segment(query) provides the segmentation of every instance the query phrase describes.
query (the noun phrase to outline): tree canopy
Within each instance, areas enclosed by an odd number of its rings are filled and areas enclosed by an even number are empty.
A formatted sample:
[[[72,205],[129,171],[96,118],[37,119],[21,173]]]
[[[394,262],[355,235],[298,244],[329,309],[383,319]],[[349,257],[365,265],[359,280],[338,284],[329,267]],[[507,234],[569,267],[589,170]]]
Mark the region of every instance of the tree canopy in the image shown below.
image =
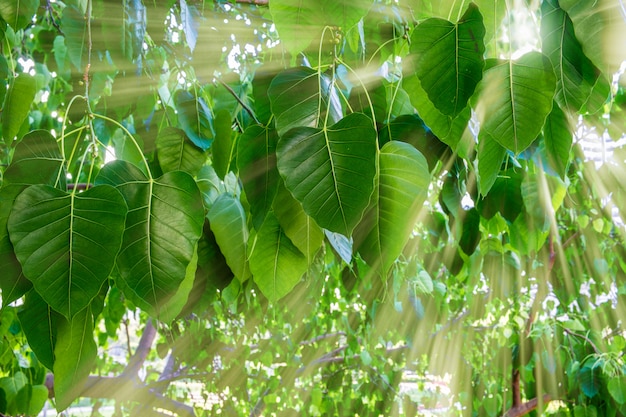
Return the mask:
[[[626,202],[625,102],[626,17],[621,0],[463,1],[398,0],[239,1],[161,0],[0,0],[0,132],[0,414],[37,415],[49,402],[59,411],[88,403],[94,415],[267,416],[373,416],[386,415],[514,416],[542,413],[566,416],[626,416],[626,299],[626,258],[623,212]]]

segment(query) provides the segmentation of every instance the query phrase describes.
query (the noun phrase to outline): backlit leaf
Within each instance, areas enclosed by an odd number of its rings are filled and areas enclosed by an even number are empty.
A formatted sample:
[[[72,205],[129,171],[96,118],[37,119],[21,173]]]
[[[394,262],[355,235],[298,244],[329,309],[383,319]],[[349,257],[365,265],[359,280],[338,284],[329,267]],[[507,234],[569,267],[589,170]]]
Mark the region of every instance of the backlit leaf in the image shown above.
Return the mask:
[[[193,176],[197,174],[206,160],[206,153],[204,152],[190,141],[184,131],[173,127],[167,127],[161,131],[157,137],[156,144],[159,164],[163,172],[178,171],[183,171],[188,173]]]
[[[479,183],[479,191],[482,196],[487,195],[499,175],[507,150],[503,147],[486,133],[481,131],[479,138],[479,142],[477,151]]]
[[[188,91],[178,90],[174,96],[174,101],[178,114],[179,123],[191,141],[202,150],[206,150],[210,147],[214,137],[212,114],[209,108],[202,97],[195,96]]]
[[[302,205],[306,213],[310,216],[323,228],[349,236],[366,209],[372,192],[375,173],[376,151],[376,133],[369,118],[359,113],[352,113],[333,126],[321,129],[306,127],[294,128],[284,135],[278,142],[277,154],[279,171],[285,182],[287,188]]]
[[[16,31],[24,28],[32,23],[32,18],[36,13],[39,6],[39,0],[0,0],[0,17],[12,27]]]
[[[544,142],[549,164],[563,179],[565,177],[570,158],[570,153],[573,141],[573,133],[567,116],[555,102],[551,112],[546,120],[544,128]]]
[[[30,112],[30,108],[34,100],[37,90],[35,78],[26,73],[20,73],[12,82],[7,93],[6,100],[2,113],[2,131],[5,142],[10,144],[19,132],[22,125]]]
[[[607,387],[609,392],[613,398],[617,403],[621,405],[626,403],[626,376],[619,376],[610,379]]]

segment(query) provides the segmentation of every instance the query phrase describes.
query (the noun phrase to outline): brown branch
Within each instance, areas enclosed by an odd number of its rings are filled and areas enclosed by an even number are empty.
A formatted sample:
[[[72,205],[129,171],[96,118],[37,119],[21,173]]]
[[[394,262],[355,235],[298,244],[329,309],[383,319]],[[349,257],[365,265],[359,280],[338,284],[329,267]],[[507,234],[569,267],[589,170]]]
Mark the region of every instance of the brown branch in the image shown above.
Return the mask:
[[[90,183],[68,183],[67,185],[67,189],[70,190],[74,190],[74,189],[83,191],[93,187],[94,185]]]
[[[520,373],[518,369],[513,369],[512,382],[512,410],[520,407],[522,403],[521,399],[520,378]]]
[[[234,0],[233,3],[244,4],[249,4],[259,6],[268,6],[269,4],[269,0]]]
[[[148,319],[134,354],[130,359],[126,367],[122,373],[121,376],[136,378],[148,355],[151,349],[157,333],[156,329],[152,323],[152,319]]]
[[[501,416],[503,417],[520,417],[525,415],[529,413],[537,408],[539,404],[539,398],[534,398],[526,402],[520,404],[516,407],[510,408],[506,413]],[[550,401],[550,395],[544,394],[542,402],[545,403]]]

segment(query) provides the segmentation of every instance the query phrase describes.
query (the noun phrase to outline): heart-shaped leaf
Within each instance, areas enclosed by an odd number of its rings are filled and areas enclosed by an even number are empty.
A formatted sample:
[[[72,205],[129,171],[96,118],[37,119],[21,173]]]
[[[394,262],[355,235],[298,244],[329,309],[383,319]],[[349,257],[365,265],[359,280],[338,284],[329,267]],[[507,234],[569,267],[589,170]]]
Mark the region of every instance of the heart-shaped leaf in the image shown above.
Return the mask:
[[[455,117],[465,108],[477,85],[481,79],[484,62],[483,56],[485,51],[483,40],[485,33],[482,16],[475,4],[471,4],[457,24],[438,18],[433,18],[425,20],[416,27],[411,37],[411,53],[415,54],[415,70],[423,88],[428,94],[430,100],[441,113]]]
[[[276,301],[288,294],[300,280],[308,268],[307,258],[301,253],[284,233],[274,215],[270,213],[263,224],[257,235],[255,244],[251,247],[250,260],[250,268],[255,282],[263,294],[272,302]]]
[[[210,147],[214,137],[213,122],[213,117],[211,111],[202,97],[198,97],[187,91],[179,90],[174,94],[174,101],[178,115],[179,123],[191,141],[202,150],[206,150]]]
[[[292,129],[280,139],[277,148],[278,168],[287,188],[302,205],[306,213],[310,216],[323,228],[349,236],[361,218],[369,202],[373,188],[376,169],[376,132],[372,125],[371,119],[361,113],[352,113],[331,127],[320,129],[301,127]]]
[[[14,31],[17,31],[24,28],[32,23],[33,17],[36,13],[39,6],[39,0],[22,0],[18,1],[12,0],[0,0],[0,17],[11,26]]]
[[[478,163],[479,191],[482,196],[486,196],[496,180],[501,170],[503,161],[506,156],[507,150],[485,132],[480,132],[477,154]]]
[[[165,174],[158,179],[147,178],[136,166],[124,161],[115,161],[104,166],[96,180],[96,184],[108,184],[117,187],[124,197],[129,209],[122,246],[116,260],[116,264],[120,275],[120,287],[128,298],[153,316],[159,316],[162,305],[175,294],[187,274],[187,268],[194,255],[196,245],[202,233],[204,218],[204,211],[201,194],[193,178],[187,173],[180,171],[173,171]]]
[[[355,232],[355,247],[367,263],[380,271],[382,276],[386,276],[390,268],[402,251],[410,236],[427,194],[428,187],[430,183],[430,175],[427,162],[423,155],[409,144],[397,141],[391,141],[384,145],[379,154],[379,167],[378,186],[374,193],[374,198],[370,207]]]
[[[275,116],[275,123],[278,134],[282,135],[292,128],[305,126],[310,127],[318,127],[324,125],[326,120],[331,124],[341,120],[342,111],[336,89],[328,76],[310,68],[304,67],[299,67],[286,70],[277,75],[272,81],[267,93],[270,99],[272,111]]]
[[[255,228],[259,229],[272,205],[280,177],[276,165],[276,147],[278,139],[276,130],[258,125],[253,125],[246,129],[238,141],[237,162],[241,179],[252,216],[252,222]]]
[[[480,85],[480,97],[475,109],[481,128],[502,146],[518,154],[528,147],[538,136],[552,107],[556,84],[556,79],[550,61],[544,56],[537,52],[531,52],[524,55],[517,61],[510,61],[493,67],[486,71]]]
[[[563,108],[576,111],[580,109],[589,97],[600,73],[598,70],[584,53],[582,47],[575,34],[572,22],[568,15],[560,8],[557,0],[543,1],[541,8],[542,14],[541,24],[542,50],[551,60],[554,66],[557,80],[557,90],[556,99]]]
[[[36,290],[53,309],[70,319],[92,302],[112,271],[117,253],[120,248],[127,208],[123,198],[117,190],[109,186],[98,186],[79,194],[65,192],[46,185],[34,185],[23,191],[16,199],[8,221],[8,230],[16,255],[22,266],[24,275],[32,282]]]
[[[173,127],[167,127],[159,133],[156,140],[156,144],[159,164],[164,173],[177,170],[184,171],[192,175],[196,175],[206,160],[206,153],[204,152],[190,141],[184,131]]]

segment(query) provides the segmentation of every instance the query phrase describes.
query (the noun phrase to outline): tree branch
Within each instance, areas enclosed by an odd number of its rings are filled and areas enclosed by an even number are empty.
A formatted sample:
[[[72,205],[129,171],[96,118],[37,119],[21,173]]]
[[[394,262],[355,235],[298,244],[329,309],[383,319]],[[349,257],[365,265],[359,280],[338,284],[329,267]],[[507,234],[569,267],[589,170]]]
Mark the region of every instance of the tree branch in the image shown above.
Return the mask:
[[[503,417],[520,417],[525,415],[536,409],[539,404],[539,398],[534,398],[526,402],[520,404],[516,407],[510,408],[506,413],[501,416]],[[545,403],[550,401],[550,395],[544,394],[542,402]]]
[[[121,376],[136,378],[150,351],[157,333],[156,329],[152,323],[152,319],[148,319],[134,354],[130,359],[126,367],[122,373]]]

